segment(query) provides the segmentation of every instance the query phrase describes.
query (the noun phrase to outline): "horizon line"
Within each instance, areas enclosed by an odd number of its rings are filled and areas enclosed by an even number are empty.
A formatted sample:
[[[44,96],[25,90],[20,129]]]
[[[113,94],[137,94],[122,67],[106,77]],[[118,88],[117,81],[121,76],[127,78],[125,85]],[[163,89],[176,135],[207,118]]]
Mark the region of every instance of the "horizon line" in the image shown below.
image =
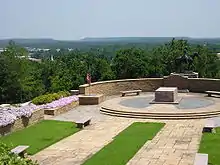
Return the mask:
[[[153,37],[151,36],[152,37],[146,36],[108,36],[105,37],[82,37],[78,39],[58,39],[47,37],[6,37],[0,38],[0,40],[20,40],[24,39],[29,40],[27,39],[32,40],[37,39],[35,40],[42,39],[47,40],[64,41],[80,41],[86,39],[103,39],[120,38],[181,38],[198,39],[220,39],[220,37],[196,37],[180,36],[160,36],[162,37],[158,36]]]

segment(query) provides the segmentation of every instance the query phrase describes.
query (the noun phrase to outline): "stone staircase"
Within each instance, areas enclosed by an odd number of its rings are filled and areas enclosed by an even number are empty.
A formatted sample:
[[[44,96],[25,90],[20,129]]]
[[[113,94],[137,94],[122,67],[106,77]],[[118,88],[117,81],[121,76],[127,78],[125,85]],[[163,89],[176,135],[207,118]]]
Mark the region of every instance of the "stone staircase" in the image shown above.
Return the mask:
[[[207,111],[201,112],[176,112],[178,113],[170,112],[163,112],[165,113],[159,112],[161,113],[153,112],[137,112],[127,111],[123,111],[112,109],[107,108],[105,107],[101,107],[100,112],[103,114],[113,116],[131,118],[150,119],[155,119],[168,120],[187,119],[199,119],[215,117],[220,116],[220,110]]]

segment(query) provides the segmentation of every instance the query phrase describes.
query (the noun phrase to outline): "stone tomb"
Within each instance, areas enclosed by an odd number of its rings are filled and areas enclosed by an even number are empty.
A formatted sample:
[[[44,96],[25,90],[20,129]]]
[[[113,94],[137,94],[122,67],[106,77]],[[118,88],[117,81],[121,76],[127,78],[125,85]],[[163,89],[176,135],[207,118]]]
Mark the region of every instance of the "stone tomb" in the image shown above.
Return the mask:
[[[180,98],[178,98],[178,91],[177,87],[162,87],[158,88],[155,92],[155,99],[150,103],[171,103],[178,104],[180,100]]]

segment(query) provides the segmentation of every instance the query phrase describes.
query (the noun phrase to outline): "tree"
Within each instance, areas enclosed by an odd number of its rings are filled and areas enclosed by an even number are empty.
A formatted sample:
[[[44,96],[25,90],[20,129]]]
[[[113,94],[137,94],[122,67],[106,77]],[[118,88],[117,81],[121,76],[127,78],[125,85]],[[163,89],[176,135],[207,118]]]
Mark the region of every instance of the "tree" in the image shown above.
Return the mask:
[[[133,78],[144,77],[147,75],[148,75],[147,63],[148,63],[146,54],[145,53],[142,49],[130,48],[131,49],[126,49],[118,51],[114,59],[113,60],[113,69],[115,73],[117,78],[121,79],[128,78]]]
[[[21,68],[19,64],[19,60],[16,59],[13,55],[11,51],[13,51],[10,49],[8,49],[2,53],[0,57],[0,102],[3,103],[12,103],[13,101],[17,102],[21,93],[21,85],[20,81],[21,73]]]

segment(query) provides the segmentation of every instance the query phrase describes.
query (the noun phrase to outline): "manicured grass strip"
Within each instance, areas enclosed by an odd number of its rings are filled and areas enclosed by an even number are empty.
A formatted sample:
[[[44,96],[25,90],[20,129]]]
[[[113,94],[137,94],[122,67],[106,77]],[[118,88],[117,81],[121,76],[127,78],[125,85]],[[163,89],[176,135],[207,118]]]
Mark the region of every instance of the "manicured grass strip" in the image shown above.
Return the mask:
[[[135,154],[146,142],[146,141],[151,140],[164,125],[165,124],[159,123],[142,123],[136,122],[138,123],[134,123],[115,137],[113,141],[104,147],[98,152],[84,163],[84,165],[125,165]]]
[[[59,141],[64,138],[77,132],[80,129],[77,129],[75,125],[71,122],[67,122],[50,120],[44,120],[39,123],[24,129],[20,131],[15,132],[6,136],[0,138],[0,141],[6,144],[15,146],[20,145],[28,145],[30,146],[27,152],[32,155],[49,146]]]
[[[208,162],[212,165],[220,165],[220,127],[218,128],[216,128],[216,133],[203,133],[202,139],[200,145],[199,153],[207,153],[208,155]]]

